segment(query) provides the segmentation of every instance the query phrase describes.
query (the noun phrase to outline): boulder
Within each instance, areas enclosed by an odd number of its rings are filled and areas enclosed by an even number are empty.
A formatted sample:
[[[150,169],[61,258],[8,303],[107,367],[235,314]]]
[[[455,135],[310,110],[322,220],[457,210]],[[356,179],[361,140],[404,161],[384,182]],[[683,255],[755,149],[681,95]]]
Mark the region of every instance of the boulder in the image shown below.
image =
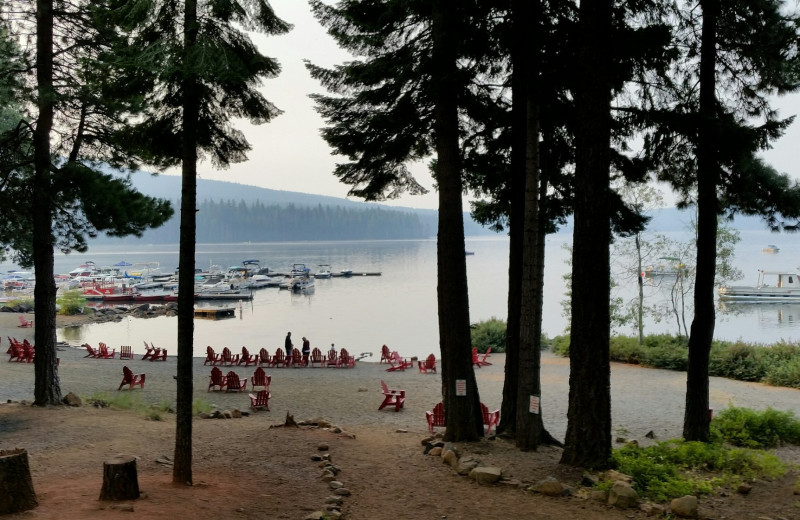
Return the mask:
[[[621,509],[625,509],[638,506],[638,494],[629,483],[620,480],[615,482],[609,492],[608,500],[608,504]]]
[[[560,496],[564,493],[565,489],[564,485],[555,478],[550,476],[535,484],[532,489],[537,492],[547,496]]]
[[[682,497],[674,499],[670,502],[670,511],[676,515],[683,518],[693,518],[697,517],[698,511],[698,501],[697,496],[687,495]]]
[[[72,392],[69,392],[63,399],[64,404],[74,407],[78,407],[82,406],[82,401],[80,397]]]
[[[502,476],[501,468],[497,467],[479,467],[474,468],[469,474],[469,477],[474,479],[480,484],[491,484],[497,482]]]

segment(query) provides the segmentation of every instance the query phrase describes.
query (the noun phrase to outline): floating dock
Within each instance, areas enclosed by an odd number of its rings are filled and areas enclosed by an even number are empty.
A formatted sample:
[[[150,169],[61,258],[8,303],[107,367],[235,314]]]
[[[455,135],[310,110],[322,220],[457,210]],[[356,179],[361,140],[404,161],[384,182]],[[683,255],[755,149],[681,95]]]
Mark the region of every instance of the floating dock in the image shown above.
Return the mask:
[[[235,308],[194,308],[194,317],[198,318],[211,319],[213,320],[220,319],[235,317]]]

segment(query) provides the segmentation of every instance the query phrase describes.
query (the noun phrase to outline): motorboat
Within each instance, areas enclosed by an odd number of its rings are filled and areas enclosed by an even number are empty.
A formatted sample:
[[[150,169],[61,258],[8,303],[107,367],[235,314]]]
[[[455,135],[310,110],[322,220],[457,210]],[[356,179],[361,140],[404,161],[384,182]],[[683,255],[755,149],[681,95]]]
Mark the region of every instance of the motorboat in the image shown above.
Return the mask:
[[[779,252],[780,248],[774,244],[770,244],[762,249],[762,252],[766,253],[775,254]]]
[[[290,278],[303,277],[308,277],[310,274],[310,268],[306,267],[304,263],[294,263],[290,272]]]
[[[277,287],[283,280],[278,278],[269,276],[265,274],[255,274],[251,276],[251,287],[255,288],[268,287]]]
[[[307,292],[313,290],[315,287],[314,278],[308,278],[300,277],[292,280],[291,286],[290,287],[292,292]]]
[[[326,264],[319,264],[319,270],[314,274],[314,278],[319,279],[326,279],[331,278],[332,274],[330,269],[330,265]]]
[[[642,276],[651,278],[658,277],[671,277],[684,276],[688,275],[688,269],[684,263],[677,257],[659,257],[660,262],[655,265],[649,265],[645,267],[642,273]]]
[[[763,303],[800,301],[800,274],[796,271],[773,271],[759,270],[757,286],[726,286],[719,289],[720,300],[727,301]],[[772,286],[766,282],[774,280]]]
[[[339,271],[339,275],[343,277],[348,277],[352,276],[353,272],[351,269],[344,269]]]

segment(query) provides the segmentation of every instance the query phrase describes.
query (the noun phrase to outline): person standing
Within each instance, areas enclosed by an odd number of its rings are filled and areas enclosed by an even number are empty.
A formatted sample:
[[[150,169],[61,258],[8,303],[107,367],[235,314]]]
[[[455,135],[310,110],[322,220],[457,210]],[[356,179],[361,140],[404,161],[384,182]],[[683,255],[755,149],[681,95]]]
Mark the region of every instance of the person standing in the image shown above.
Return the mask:
[[[303,342],[302,347],[303,365],[308,366],[309,357],[310,353],[310,341],[306,337],[302,337]]]
[[[291,332],[287,332],[287,334],[285,340],[285,344],[286,358],[291,360],[293,344],[291,338]]]

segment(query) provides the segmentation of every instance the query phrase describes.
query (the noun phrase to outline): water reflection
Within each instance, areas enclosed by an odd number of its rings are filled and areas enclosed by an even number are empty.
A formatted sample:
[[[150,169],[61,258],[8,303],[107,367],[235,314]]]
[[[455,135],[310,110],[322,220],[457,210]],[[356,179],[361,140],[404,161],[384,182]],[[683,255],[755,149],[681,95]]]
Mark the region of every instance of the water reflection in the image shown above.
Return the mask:
[[[718,307],[721,319],[735,322],[741,320],[751,322],[755,320],[758,324],[759,328],[783,330],[789,332],[794,332],[800,328],[800,303],[741,303],[719,302]]]

